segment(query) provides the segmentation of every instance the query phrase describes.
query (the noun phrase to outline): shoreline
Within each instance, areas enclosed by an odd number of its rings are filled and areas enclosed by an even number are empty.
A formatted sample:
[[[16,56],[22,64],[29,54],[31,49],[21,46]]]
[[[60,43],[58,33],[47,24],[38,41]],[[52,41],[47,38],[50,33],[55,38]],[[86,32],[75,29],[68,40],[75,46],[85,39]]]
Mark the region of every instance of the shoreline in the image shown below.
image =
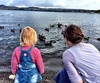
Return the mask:
[[[53,79],[57,72],[51,71],[45,71],[44,75],[43,73],[42,76],[42,80],[38,83],[55,83],[55,81]],[[10,79],[9,78],[9,74],[10,76],[11,72],[4,72],[0,73],[0,83],[13,83],[15,81]]]
[[[44,74],[42,74],[43,79],[38,83],[55,83],[55,81],[53,79],[54,77],[57,73],[62,67],[62,61],[60,57],[58,58],[54,58],[46,57],[48,58],[44,57],[43,56],[44,65],[45,69]],[[5,72],[3,69],[5,69],[6,71],[6,69],[2,67],[2,69],[0,68],[2,71],[0,71],[0,83],[14,83],[12,82],[14,81],[9,79],[9,75],[12,74],[10,70],[10,66],[8,67],[7,68],[8,71]],[[9,64],[9,63],[8,62],[8,64]],[[3,65],[2,64],[2,66],[3,66]]]

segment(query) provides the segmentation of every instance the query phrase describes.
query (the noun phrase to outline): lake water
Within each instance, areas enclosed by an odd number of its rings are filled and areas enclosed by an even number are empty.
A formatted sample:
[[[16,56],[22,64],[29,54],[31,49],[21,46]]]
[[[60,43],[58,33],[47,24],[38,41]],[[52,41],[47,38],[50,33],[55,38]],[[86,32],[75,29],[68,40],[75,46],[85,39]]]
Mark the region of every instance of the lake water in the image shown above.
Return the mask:
[[[88,42],[93,44],[94,45],[100,50],[100,41],[97,40],[97,38],[100,38],[100,14],[81,13],[76,13],[52,12],[46,12],[28,11],[18,11],[4,10],[0,10],[0,26],[4,26],[4,29],[0,29],[0,62],[10,61],[11,55],[15,47],[19,45],[19,43],[20,29],[26,26],[29,26],[34,27],[38,35],[41,34],[45,35],[46,39],[46,41],[54,40],[53,45],[48,47],[49,46],[45,46],[43,42],[39,41],[38,41],[36,46],[40,49],[41,53],[45,55],[47,57],[55,57],[60,56],[63,51],[67,48],[67,44],[66,46],[65,43],[63,36],[61,35],[61,31],[66,27],[62,26],[61,28],[56,27],[58,26],[52,27],[49,26],[55,24],[60,23],[64,25],[75,24],[81,27],[86,37],[90,37],[89,41]],[[15,29],[15,33],[13,33],[12,34],[11,29]],[[49,28],[50,29],[49,32],[45,30],[45,28]],[[19,24],[21,25],[18,25]]]

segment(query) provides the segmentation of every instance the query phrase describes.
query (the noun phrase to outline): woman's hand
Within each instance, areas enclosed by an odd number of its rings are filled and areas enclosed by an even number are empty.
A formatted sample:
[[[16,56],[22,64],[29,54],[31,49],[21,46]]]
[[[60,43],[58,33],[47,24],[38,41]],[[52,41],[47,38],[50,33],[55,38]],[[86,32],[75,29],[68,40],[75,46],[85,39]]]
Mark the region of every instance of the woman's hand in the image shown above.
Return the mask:
[[[83,80],[81,80],[77,83],[83,83]]]

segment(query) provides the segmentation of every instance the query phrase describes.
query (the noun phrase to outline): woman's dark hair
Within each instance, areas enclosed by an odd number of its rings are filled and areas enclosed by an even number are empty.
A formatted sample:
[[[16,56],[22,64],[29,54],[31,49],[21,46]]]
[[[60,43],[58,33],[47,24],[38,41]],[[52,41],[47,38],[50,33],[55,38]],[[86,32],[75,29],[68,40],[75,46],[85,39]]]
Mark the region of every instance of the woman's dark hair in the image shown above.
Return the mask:
[[[82,41],[82,40],[84,36],[80,28],[81,27],[79,27],[76,25],[72,24],[68,26],[65,28],[64,34],[63,34],[65,39],[69,40],[71,43],[76,44]]]

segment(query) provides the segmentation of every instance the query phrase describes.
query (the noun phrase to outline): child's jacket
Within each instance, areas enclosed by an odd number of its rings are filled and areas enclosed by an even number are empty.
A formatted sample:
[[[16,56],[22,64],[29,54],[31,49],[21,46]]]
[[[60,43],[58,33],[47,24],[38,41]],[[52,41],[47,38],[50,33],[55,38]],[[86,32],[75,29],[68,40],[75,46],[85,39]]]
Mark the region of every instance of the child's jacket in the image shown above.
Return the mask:
[[[30,54],[30,52],[33,47],[30,47],[27,51],[22,49],[22,46],[20,46],[21,53],[20,57],[20,61],[18,67],[18,68],[15,79],[14,83],[37,83],[42,79],[41,75],[38,70],[35,64],[34,62],[33,64]]]

